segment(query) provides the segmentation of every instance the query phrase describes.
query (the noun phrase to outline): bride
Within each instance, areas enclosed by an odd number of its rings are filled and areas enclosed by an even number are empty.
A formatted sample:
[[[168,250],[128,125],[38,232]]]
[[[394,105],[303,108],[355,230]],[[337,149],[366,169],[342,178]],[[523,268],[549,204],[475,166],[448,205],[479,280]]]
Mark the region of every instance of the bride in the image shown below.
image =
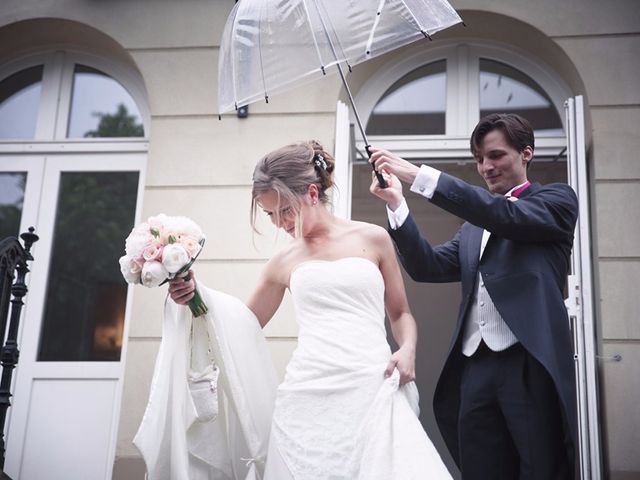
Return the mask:
[[[265,480],[361,479],[372,480],[450,479],[450,475],[418,420],[418,395],[414,380],[416,338],[416,325],[408,305],[400,270],[391,240],[383,228],[369,224],[337,218],[327,208],[327,191],[332,186],[333,158],[314,141],[285,146],[264,156],[256,166],[253,177],[252,206],[253,227],[259,210],[263,210],[273,223],[293,237],[289,245],[268,261],[248,306],[263,328],[279,307],[286,290],[291,293],[299,329],[298,345],[286,369],[285,378],[277,390],[264,471]],[[196,280],[192,279],[172,281],[169,288],[170,297],[178,304],[185,304],[193,295]],[[385,338],[385,310],[398,348],[393,354]]]

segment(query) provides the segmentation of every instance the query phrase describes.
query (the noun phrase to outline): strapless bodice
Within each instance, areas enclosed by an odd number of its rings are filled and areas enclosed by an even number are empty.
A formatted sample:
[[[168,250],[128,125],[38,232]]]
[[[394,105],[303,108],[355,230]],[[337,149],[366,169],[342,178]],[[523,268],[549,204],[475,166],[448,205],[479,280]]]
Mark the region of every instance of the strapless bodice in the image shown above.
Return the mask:
[[[299,325],[298,347],[293,359],[312,359],[322,351],[322,360],[331,362],[331,358],[339,359],[341,363],[348,362],[354,366],[369,365],[387,362],[390,352],[386,337],[384,321],[385,314],[384,303],[384,281],[378,266],[364,257],[345,257],[335,261],[311,260],[300,263],[293,269],[290,279],[290,286],[296,318]]]

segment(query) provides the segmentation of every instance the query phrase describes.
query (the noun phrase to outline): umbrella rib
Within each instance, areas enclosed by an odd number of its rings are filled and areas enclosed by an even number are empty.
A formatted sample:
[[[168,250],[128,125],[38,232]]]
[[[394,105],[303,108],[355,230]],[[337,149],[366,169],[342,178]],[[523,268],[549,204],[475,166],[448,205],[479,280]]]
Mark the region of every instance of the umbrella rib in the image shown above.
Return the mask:
[[[232,44],[230,49],[231,59],[231,72],[232,78],[233,94],[235,110],[238,110],[237,99],[236,77],[235,60],[235,48],[233,48],[233,42],[235,38],[236,20],[240,6],[241,5],[236,5],[234,13],[234,17],[231,26],[231,36],[230,36]]]
[[[262,43],[261,38],[262,34],[262,30],[261,26],[262,22],[262,16],[259,16],[258,30],[259,34],[258,42],[259,60],[262,80],[265,99],[265,103],[269,103],[269,98],[267,93],[266,84],[266,80],[264,72],[264,65],[262,51]],[[263,8],[267,8],[267,4],[265,4]]]
[[[382,10],[387,0],[380,0],[376,14],[376,17],[369,35],[365,49],[365,56],[370,58],[371,54],[371,47],[373,43],[374,36],[381,17]]]
[[[334,34],[334,36],[338,44],[339,49],[340,49],[345,62],[350,72],[352,72],[352,67],[350,64],[346,54],[339,37],[334,26],[330,16],[327,12],[327,10],[322,0],[317,0],[316,5],[321,4],[323,10],[326,14],[325,16],[329,23]],[[319,13],[319,8],[318,11]],[[337,62],[337,57],[336,60]]]
[[[313,25],[308,9],[307,5],[306,0],[302,0],[302,2],[308,22],[311,34],[314,44],[320,65],[321,70],[323,74],[326,74],[325,69],[317,41],[315,34],[313,30]]]

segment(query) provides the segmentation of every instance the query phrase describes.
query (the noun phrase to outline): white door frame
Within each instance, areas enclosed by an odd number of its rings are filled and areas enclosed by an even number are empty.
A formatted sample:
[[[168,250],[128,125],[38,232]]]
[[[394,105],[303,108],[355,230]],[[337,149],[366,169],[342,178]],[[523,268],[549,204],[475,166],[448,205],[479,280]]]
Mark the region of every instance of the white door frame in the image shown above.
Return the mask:
[[[23,470],[24,450],[28,440],[27,436],[30,412],[34,406],[31,397],[34,380],[102,380],[114,382],[111,417],[108,421],[110,430],[108,448],[104,458],[104,480],[110,480],[112,473],[119,420],[133,288],[129,285],[125,314],[125,320],[120,360],[116,362],[38,362],[37,357],[50,261],[60,178],[62,172],[72,172],[135,171],[139,174],[135,223],[140,219],[145,178],[146,153],[92,153],[89,159],[85,154],[50,154],[40,158],[43,165],[39,174],[41,193],[30,191],[28,212],[25,194],[25,213],[21,222],[21,228],[25,225],[34,225],[41,240],[34,245],[34,258],[28,280],[29,290],[23,311],[22,332],[20,346],[20,361],[17,368],[14,392],[14,403],[10,409],[10,419],[7,430],[7,446],[6,471],[14,478],[20,478]],[[2,170],[25,171],[24,164],[29,163],[27,157],[17,156],[6,161],[2,157]],[[65,459],[69,467],[69,472],[73,471],[72,465],[77,465],[79,452],[69,450],[69,457]],[[31,203],[38,196],[40,205],[34,207]],[[34,215],[34,210],[40,213]]]
[[[593,281],[592,277],[589,196],[585,142],[584,104],[582,95],[567,99],[565,106],[567,125],[567,162],[569,183],[577,194],[579,205],[579,215],[575,232],[572,259],[572,271],[569,277],[569,296],[566,302],[574,337],[574,355],[576,374],[578,425],[581,480],[599,480],[602,476],[602,456],[599,423],[596,332],[593,302]]]

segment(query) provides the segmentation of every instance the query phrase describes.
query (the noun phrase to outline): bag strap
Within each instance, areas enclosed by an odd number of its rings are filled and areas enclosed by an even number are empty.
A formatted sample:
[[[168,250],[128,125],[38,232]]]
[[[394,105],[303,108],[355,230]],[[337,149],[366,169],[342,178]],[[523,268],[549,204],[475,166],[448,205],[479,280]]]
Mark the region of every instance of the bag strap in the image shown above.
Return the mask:
[[[194,341],[194,322],[201,320],[201,321],[206,322],[205,318],[196,317],[192,317],[190,332],[189,342],[190,346],[190,368],[193,369]],[[211,341],[208,329],[205,323],[204,328],[206,333],[207,339],[207,346],[208,364],[215,365],[214,359],[212,354],[211,345]]]

